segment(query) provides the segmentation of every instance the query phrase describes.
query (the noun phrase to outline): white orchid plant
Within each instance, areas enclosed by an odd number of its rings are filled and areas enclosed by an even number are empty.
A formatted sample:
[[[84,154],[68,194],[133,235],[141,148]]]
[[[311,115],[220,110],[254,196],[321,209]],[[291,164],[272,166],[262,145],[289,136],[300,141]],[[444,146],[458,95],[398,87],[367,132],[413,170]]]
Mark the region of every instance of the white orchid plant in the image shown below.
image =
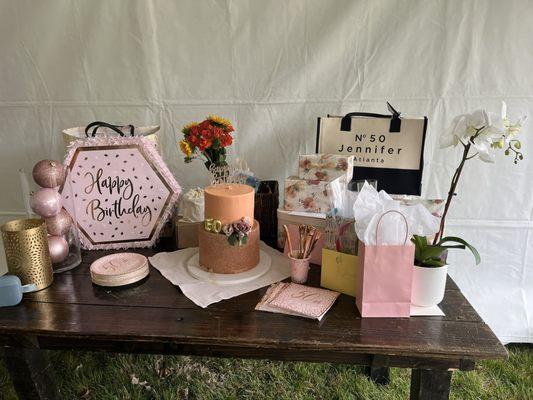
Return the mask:
[[[448,132],[441,140],[441,148],[453,146],[457,147],[462,146],[463,151],[461,160],[453,176],[444,209],[439,230],[432,244],[437,244],[443,237],[446,217],[465,163],[470,160],[477,157],[486,162],[494,162],[497,151],[503,151],[506,156],[513,156],[515,165],[525,157],[521,151],[522,144],[516,137],[526,119],[526,116],[519,118],[515,123],[511,123],[507,113],[507,105],[502,101],[501,115],[497,115],[485,110],[478,110],[470,114],[460,115],[454,118]]]
[[[425,237],[414,236],[412,240],[415,246],[415,264],[426,267],[439,267],[445,265],[446,261],[442,254],[448,249],[453,248],[468,249],[473,255],[477,265],[480,261],[480,255],[474,247],[459,237],[444,237],[445,220],[452,200],[455,194],[460,177],[466,162],[477,157],[486,162],[494,162],[497,152],[503,151],[506,156],[513,156],[515,165],[525,157],[521,151],[522,144],[516,137],[527,117],[519,118],[515,123],[511,123],[508,117],[506,104],[502,102],[502,110],[499,116],[484,110],[478,110],[470,114],[463,114],[454,118],[448,132],[441,138],[441,148],[462,146],[462,155],[461,160],[452,178],[445,205],[439,229],[432,243],[428,243]],[[446,243],[457,243],[452,245]]]

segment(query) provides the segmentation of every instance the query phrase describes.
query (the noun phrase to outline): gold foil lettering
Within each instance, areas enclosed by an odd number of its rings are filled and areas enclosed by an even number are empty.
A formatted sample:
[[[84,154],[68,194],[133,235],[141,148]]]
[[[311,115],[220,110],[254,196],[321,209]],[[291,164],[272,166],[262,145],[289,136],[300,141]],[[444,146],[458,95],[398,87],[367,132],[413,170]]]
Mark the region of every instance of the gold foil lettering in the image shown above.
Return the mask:
[[[220,233],[222,229],[222,224],[220,220],[217,220],[212,218],[208,218],[204,220],[204,230],[216,233]]]

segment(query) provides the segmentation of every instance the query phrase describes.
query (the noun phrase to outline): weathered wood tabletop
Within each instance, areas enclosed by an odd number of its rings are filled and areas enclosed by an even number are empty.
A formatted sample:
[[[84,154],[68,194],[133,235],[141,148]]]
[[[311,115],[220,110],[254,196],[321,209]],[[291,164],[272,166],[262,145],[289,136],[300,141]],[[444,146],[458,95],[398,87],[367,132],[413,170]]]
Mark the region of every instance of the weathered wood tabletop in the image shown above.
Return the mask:
[[[507,351],[449,278],[444,300],[441,305],[446,317],[413,317],[409,319],[361,318],[351,297],[343,294],[321,322],[295,317],[253,310],[267,288],[214,304],[205,309],[196,306],[156,270],[151,268],[149,277],[139,284],[123,288],[105,288],[92,285],[89,272],[91,262],[109,252],[84,252],[82,265],[71,271],[55,276],[55,283],[47,289],[26,296],[19,306],[0,309],[0,343],[9,349],[5,351],[5,356],[21,398],[55,398],[57,393],[46,376],[47,361],[41,350],[66,349],[84,349],[101,351],[199,355],[347,363],[366,365],[371,376],[376,382],[387,383],[389,366],[412,368],[411,399],[447,399],[453,369],[472,370],[477,360],[507,358]],[[319,285],[319,268],[311,270],[310,284]],[[138,250],[145,255],[153,255],[153,250]]]

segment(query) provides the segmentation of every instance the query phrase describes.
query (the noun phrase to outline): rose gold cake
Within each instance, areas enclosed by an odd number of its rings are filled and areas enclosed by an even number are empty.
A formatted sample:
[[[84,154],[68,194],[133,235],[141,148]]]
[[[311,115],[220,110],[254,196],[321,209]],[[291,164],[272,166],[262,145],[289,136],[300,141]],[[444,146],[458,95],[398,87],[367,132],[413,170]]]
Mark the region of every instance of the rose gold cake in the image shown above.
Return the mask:
[[[207,187],[204,192],[205,198],[204,224],[200,225],[198,234],[199,248],[199,264],[207,270],[223,274],[233,274],[243,272],[254,268],[259,262],[259,224],[254,219],[254,189],[247,185],[230,183],[232,184],[218,184]]]

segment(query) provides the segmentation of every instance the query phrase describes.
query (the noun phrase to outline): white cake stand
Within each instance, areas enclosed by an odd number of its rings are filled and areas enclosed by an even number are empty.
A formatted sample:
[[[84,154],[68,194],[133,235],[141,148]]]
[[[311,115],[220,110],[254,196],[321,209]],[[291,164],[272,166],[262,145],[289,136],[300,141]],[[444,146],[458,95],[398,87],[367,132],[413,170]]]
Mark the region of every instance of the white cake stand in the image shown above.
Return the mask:
[[[219,285],[235,285],[245,283],[256,279],[268,272],[271,267],[271,258],[267,253],[260,249],[260,259],[257,266],[247,271],[234,274],[220,274],[207,271],[199,265],[199,256],[198,252],[191,256],[187,262],[187,269],[190,275],[198,280]]]

